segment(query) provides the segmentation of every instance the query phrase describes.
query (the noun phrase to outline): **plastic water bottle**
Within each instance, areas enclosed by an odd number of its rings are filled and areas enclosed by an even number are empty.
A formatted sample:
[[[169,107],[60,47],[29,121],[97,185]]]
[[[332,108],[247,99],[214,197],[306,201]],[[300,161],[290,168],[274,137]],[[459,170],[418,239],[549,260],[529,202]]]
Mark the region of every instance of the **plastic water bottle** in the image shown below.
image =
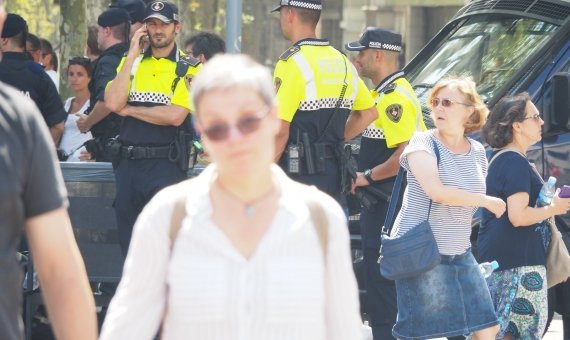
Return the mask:
[[[550,205],[552,198],[554,195],[556,191],[556,183],[557,179],[555,177],[551,176],[548,179],[548,181],[544,183],[539,194],[536,204],[537,207],[541,207]]]
[[[479,268],[484,276],[486,278],[490,276],[494,270],[498,269],[499,267],[498,263],[497,261],[493,261],[491,262],[487,262],[481,263],[479,264]]]

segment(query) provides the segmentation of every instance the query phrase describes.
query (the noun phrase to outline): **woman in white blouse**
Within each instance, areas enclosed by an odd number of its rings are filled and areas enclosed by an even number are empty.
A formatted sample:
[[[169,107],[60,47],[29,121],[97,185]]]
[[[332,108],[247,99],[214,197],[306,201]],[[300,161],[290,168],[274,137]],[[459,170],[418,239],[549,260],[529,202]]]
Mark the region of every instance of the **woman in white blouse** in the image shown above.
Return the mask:
[[[91,78],[92,70],[92,65],[90,60],[86,57],[74,57],[70,59],[67,71],[69,84],[74,94],[74,96],[67,99],[64,104],[64,108],[68,112],[68,116],[66,120],[62,137],[59,147],[60,160],[72,162],[78,162],[82,160],[81,151],[86,151],[83,144],[92,138],[91,132],[83,133],[79,130],[76,123],[79,118],[76,114],[85,112],[90,103],[90,92],[88,86]]]
[[[349,340],[362,338],[357,288],[351,265],[346,219],[340,206],[330,197],[314,189],[292,181],[274,163],[275,139],[280,127],[271,75],[267,69],[245,56],[223,55],[212,59],[192,82],[193,97],[196,108],[196,127],[213,162],[198,177],[165,189],[156,195],[141,213],[135,227],[121,282],[109,309],[102,331],[101,339],[152,339],[160,327],[162,339],[201,339],[212,340],[242,339]],[[327,222],[327,235],[320,239],[306,203],[307,197],[316,198],[324,211]],[[185,216],[176,237],[171,237],[171,216],[180,197],[185,201]]]

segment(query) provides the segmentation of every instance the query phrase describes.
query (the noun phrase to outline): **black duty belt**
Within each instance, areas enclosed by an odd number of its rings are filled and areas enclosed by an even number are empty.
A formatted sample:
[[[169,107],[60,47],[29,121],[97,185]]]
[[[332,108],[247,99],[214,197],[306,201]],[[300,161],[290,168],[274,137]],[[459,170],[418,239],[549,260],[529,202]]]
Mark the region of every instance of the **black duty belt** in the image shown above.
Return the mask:
[[[121,146],[120,151],[120,157],[123,159],[129,159],[133,160],[140,159],[149,159],[168,158],[170,152],[171,146],[155,147],[127,146]]]
[[[324,155],[325,159],[336,159],[336,155],[335,146],[333,145],[327,144],[324,149],[325,150],[325,154]]]

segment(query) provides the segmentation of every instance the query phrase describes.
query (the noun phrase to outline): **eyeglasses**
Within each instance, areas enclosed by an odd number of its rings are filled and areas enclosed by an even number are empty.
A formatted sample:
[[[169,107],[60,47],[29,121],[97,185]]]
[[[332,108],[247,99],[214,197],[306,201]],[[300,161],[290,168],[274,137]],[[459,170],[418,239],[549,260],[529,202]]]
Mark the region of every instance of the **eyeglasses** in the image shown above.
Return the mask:
[[[240,118],[235,124],[221,123],[214,124],[207,128],[203,130],[204,134],[212,141],[221,141],[227,139],[230,133],[230,129],[234,127],[243,135],[251,134],[256,131],[259,127],[262,119],[264,119],[269,113],[271,109],[271,106],[268,106],[254,114],[247,115]]]
[[[456,101],[452,99],[445,98],[441,99],[437,98],[433,98],[431,101],[431,105],[434,109],[435,108],[441,103],[441,105],[446,108],[447,108],[453,105],[454,104],[460,104],[466,106],[473,106],[470,104],[468,104]]]
[[[541,118],[540,113],[537,113],[531,116],[524,117],[523,120],[532,119],[537,122],[540,121]]]

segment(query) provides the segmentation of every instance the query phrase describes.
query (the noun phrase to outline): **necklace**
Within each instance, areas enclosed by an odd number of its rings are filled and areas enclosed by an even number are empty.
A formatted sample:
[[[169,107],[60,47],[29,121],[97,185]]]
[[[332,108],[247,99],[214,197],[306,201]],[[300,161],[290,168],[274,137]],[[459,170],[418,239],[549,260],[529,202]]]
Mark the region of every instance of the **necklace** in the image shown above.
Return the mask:
[[[243,212],[247,218],[251,218],[255,215],[256,211],[256,206],[260,203],[273,195],[276,191],[275,186],[271,186],[267,191],[260,196],[250,201],[245,202],[235,194],[228,189],[223,186],[219,180],[215,182],[222,192],[227,196],[243,205]]]

